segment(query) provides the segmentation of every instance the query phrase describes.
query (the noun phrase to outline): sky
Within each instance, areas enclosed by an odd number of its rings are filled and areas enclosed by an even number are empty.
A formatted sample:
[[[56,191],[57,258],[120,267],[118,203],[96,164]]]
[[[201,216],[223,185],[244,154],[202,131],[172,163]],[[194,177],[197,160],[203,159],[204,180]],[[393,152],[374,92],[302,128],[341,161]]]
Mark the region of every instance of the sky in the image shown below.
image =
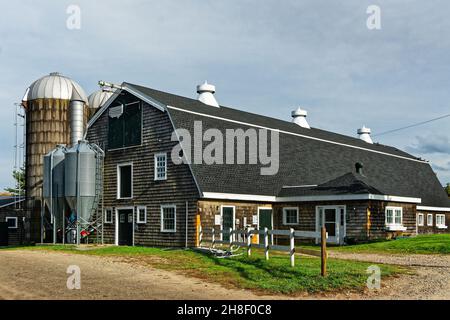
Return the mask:
[[[13,167],[15,130],[13,123],[16,102],[20,102],[27,87],[35,80],[51,72],[58,71],[78,82],[88,94],[98,89],[97,81],[103,80],[115,83],[126,81],[189,97],[196,97],[196,85],[206,80],[216,86],[219,104],[290,121],[290,112],[300,106],[308,111],[308,121],[311,126],[356,137],[356,130],[363,125],[372,128],[372,135],[445,115],[450,113],[450,2],[446,0],[427,1],[383,0],[376,1],[356,0],[337,1],[307,0],[264,1],[250,0],[185,0],[181,1],[107,0],[85,1],[23,0],[2,2],[2,17],[0,21],[0,108],[4,116],[0,128],[0,190],[13,184],[11,173]],[[394,146],[430,161],[442,184],[450,182],[450,117],[424,125],[372,138],[377,142]],[[370,30],[365,23],[370,16],[366,11],[371,4],[380,7],[381,29]],[[66,21],[72,17],[67,10],[72,4],[80,7],[80,29],[68,29]]]

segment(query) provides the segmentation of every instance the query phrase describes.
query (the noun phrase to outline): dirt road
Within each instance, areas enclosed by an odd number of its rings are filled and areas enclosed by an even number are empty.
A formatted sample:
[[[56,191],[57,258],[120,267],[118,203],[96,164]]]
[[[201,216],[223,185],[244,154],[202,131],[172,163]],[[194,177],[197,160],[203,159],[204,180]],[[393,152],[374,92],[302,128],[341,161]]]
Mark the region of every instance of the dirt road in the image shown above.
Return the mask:
[[[133,263],[124,262],[114,258],[53,252],[21,250],[7,251],[0,250],[0,299],[164,299],[185,299],[189,300],[206,299],[224,300],[229,299],[273,299],[290,298],[281,296],[260,296],[246,290],[230,289],[217,284],[207,283],[203,280],[187,277],[173,272],[150,268]],[[323,295],[303,295],[297,299],[450,299],[450,265],[448,256],[393,256],[358,254],[342,254],[339,258],[369,261],[376,263],[389,263],[413,266],[414,274],[401,275],[397,278],[386,280],[382,279],[382,289],[378,291],[374,290],[361,293],[343,293]],[[65,272],[70,265],[78,265],[81,270],[81,290],[69,290],[66,285],[69,275]]]
[[[108,257],[103,257],[79,255],[51,252],[22,250],[6,251],[0,251],[0,299],[145,299],[186,299],[190,300],[205,299],[279,299],[279,297],[259,296],[247,291],[227,289],[219,285],[206,283],[201,280],[190,278],[171,272],[121,262]],[[78,265],[81,270],[81,290],[67,290],[67,280],[70,275],[65,272],[70,265]]]

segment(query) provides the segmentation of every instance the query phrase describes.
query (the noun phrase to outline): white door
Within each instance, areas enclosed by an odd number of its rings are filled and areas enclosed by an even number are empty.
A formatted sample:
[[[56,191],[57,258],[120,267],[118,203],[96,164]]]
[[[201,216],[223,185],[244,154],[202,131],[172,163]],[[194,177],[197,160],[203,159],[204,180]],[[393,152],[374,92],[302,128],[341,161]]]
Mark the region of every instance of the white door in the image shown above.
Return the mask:
[[[327,242],[332,243],[339,244],[343,244],[346,232],[346,224],[345,217],[346,213],[345,206],[317,206],[316,209],[316,231],[319,232],[324,225],[328,234],[328,238]]]

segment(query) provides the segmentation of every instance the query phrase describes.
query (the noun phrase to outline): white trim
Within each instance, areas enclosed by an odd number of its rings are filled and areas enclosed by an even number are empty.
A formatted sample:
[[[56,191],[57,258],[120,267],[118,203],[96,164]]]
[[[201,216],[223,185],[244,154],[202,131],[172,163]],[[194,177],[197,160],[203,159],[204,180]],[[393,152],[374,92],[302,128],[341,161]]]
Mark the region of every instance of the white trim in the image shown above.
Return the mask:
[[[220,230],[223,231],[223,221],[224,223],[223,214],[223,208],[233,208],[233,217],[232,222],[233,220],[233,225],[232,230],[235,230],[236,226],[235,227],[236,215],[236,207],[233,205],[221,205],[220,208],[221,221]],[[220,238],[221,242],[223,239],[223,233],[221,233]],[[259,217],[258,218],[259,220]],[[230,236],[231,238],[231,235]]]
[[[299,223],[299,208],[297,207],[283,207],[282,214],[282,221],[283,225],[298,225]],[[295,210],[296,212],[296,223],[287,223],[286,211],[288,210]]]
[[[436,227],[439,229],[447,229],[446,223],[445,219],[446,221],[446,215],[444,214],[436,214]],[[438,225],[438,220],[441,220],[438,218],[443,218],[444,222],[445,223],[439,223]]]
[[[207,192],[203,192],[203,198],[210,199],[232,200],[242,200],[257,201],[272,202],[276,202],[276,197],[272,196],[251,195],[247,194],[241,194],[221,193]]]
[[[176,231],[177,220],[176,217],[176,205],[174,204],[169,204],[167,205],[161,205],[160,208],[160,214],[161,212],[160,218],[161,227],[160,225],[160,231],[164,233],[175,233]],[[174,229],[164,229],[164,220],[163,209],[165,209],[166,208],[174,208]]]
[[[115,208],[116,213],[115,234],[115,245],[118,246],[119,244],[119,211],[126,210],[131,210],[133,211],[132,215],[133,219],[132,224],[133,224],[132,229],[132,246],[134,246],[135,231],[134,224],[135,218],[134,220],[135,207],[133,206],[121,206]]]
[[[437,211],[446,212],[450,212],[450,207],[440,207],[422,206],[417,206],[417,210],[430,211]]]
[[[5,218],[5,222],[9,223],[8,222],[8,220],[14,220],[15,222],[14,226],[11,227],[9,226],[8,225],[8,229],[17,229],[18,227],[18,217],[16,217],[6,216]]]
[[[221,193],[209,192],[203,192],[203,198],[210,199],[233,200],[255,201],[274,202],[297,202],[320,201],[329,201],[352,200],[369,200],[390,201],[395,202],[418,203],[422,202],[420,198],[415,198],[385,195],[364,194],[352,195],[336,195],[314,196],[302,196],[282,197],[268,196],[244,194]]]
[[[104,223],[107,224],[112,224],[114,220],[114,215],[113,211],[114,212],[113,208],[105,208],[104,211]],[[107,211],[110,211],[111,213],[111,220],[108,220],[107,217]]]
[[[418,213],[417,220],[417,225],[422,227],[423,225],[424,227],[425,222],[424,224],[425,219],[424,221],[425,218],[423,213]],[[421,223],[420,220],[420,219],[422,219]]]
[[[281,188],[299,188],[312,187],[316,187],[319,185],[315,184],[311,184],[313,185],[306,185],[290,186],[284,186]]]
[[[136,209],[136,223],[139,224],[146,224],[147,222],[147,207],[145,206],[137,206]],[[140,218],[140,210],[144,209],[144,220],[141,221]]]
[[[385,152],[375,150],[356,146],[337,142],[305,135],[268,127],[258,125],[240,121],[225,118],[201,113],[187,110],[168,105],[167,104],[167,108],[206,117],[238,124],[243,125],[264,129],[301,137],[318,141],[339,145],[348,147],[367,151],[399,158],[412,161],[429,164],[428,162],[423,160],[415,159],[397,155],[392,154]]]
[[[385,211],[385,225],[388,230],[393,231],[405,231],[406,229],[407,228],[403,226],[403,209],[402,207],[394,206],[386,206]],[[391,210],[393,215],[392,216],[393,221],[394,222],[390,223],[387,221],[387,214],[388,210]],[[396,211],[400,211],[400,223],[396,223]]]
[[[87,125],[86,132],[88,132],[88,130],[100,117],[109,107],[122,92],[125,91],[131,94],[159,110],[165,112],[167,107],[162,103],[148,96],[129,87],[126,83],[122,83],[121,89],[116,89],[113,94],[105,103],[101,108],[89,121]]]
[[[427,214],[427,226],[432,227],[433,225],[433,223],[434,219],[433,214]],[[431,219],[431,223],[430,221]]]
[[[163,153],[156,153],[154,156],[154,180],[157,181],[162,181],[167,180],[167,153],[161,152]],[[163,156],[164,156],[165,161],[164,170],[165,168],[164,177],[161,178],[159,177],[158,176],[157,168],[158,170],[157,162],[157,158]]]
[[[134,182],[133,171],[134,171],[133,162],[126,162],[128,163],[123,163],[117,164],[117,190],[116,199],[133,199],[133,195],[134,191],[133,186]],[[120,178],[121,180],[120,169],[121,167],[125,167],[127,166],[131,166],[131,197],[120,197]]]
[[[322,221],[325,221],[325,209],[334,209],[336,217],[335,218],[335,222],[337,230],[335,232],[336,236],[328,236],[327,241],[338,244],[344,244],[344,240],[346,236],[346,229],[347,205],[319,205],[315,207],[315,227],[316,232],[320,233],[319,218],[319,213],[321,208],[323,211]],[[344,219],[343,232],[342,230],[343,235],[341,237],[341,216],[340,211],[342,208],[344,211]],[[320,239],[316,237],[315,241],[317,245]]]

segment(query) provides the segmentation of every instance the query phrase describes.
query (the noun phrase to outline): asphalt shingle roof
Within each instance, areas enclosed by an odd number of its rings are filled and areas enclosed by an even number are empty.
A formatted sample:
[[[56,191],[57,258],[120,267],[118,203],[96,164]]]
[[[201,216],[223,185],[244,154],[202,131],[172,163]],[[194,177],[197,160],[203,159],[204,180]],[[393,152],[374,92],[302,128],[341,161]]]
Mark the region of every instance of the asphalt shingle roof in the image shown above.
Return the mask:
[[[167,108],[175,127],[186,129],[193,135],[194,121],[202,121],[203,132],[210,128],[218,129],[224,133],[226,129],[247,129],[252,128],[248,124],[281,130],[279,137],[279,169],[277,174],[272,176],[262,176],[259,169],[264,165],[212,164],[191,164],[192,170],[202,192],[209,192],[266,195],[275,196],[284,192],[283,186],[321,185],[336,179],[342,188],[347,184],[348,192],[353,192],[350,187],[356,183],[362,192],[364,187],[387,195],[422,198],[422,206],[450,207],[450,202],[430,165],[416,157],[393,147],[377,144],[369,144],[359,139],[314,128],[309,129],[303,128],[293,123],[222,106],[219,108],[208,106],[196,100],[128,83],[126,85],[164,104],[176,108]],[[357,162],[363,163],[365,179],[357,178],[348,172],[355,172],[354,167]]]

